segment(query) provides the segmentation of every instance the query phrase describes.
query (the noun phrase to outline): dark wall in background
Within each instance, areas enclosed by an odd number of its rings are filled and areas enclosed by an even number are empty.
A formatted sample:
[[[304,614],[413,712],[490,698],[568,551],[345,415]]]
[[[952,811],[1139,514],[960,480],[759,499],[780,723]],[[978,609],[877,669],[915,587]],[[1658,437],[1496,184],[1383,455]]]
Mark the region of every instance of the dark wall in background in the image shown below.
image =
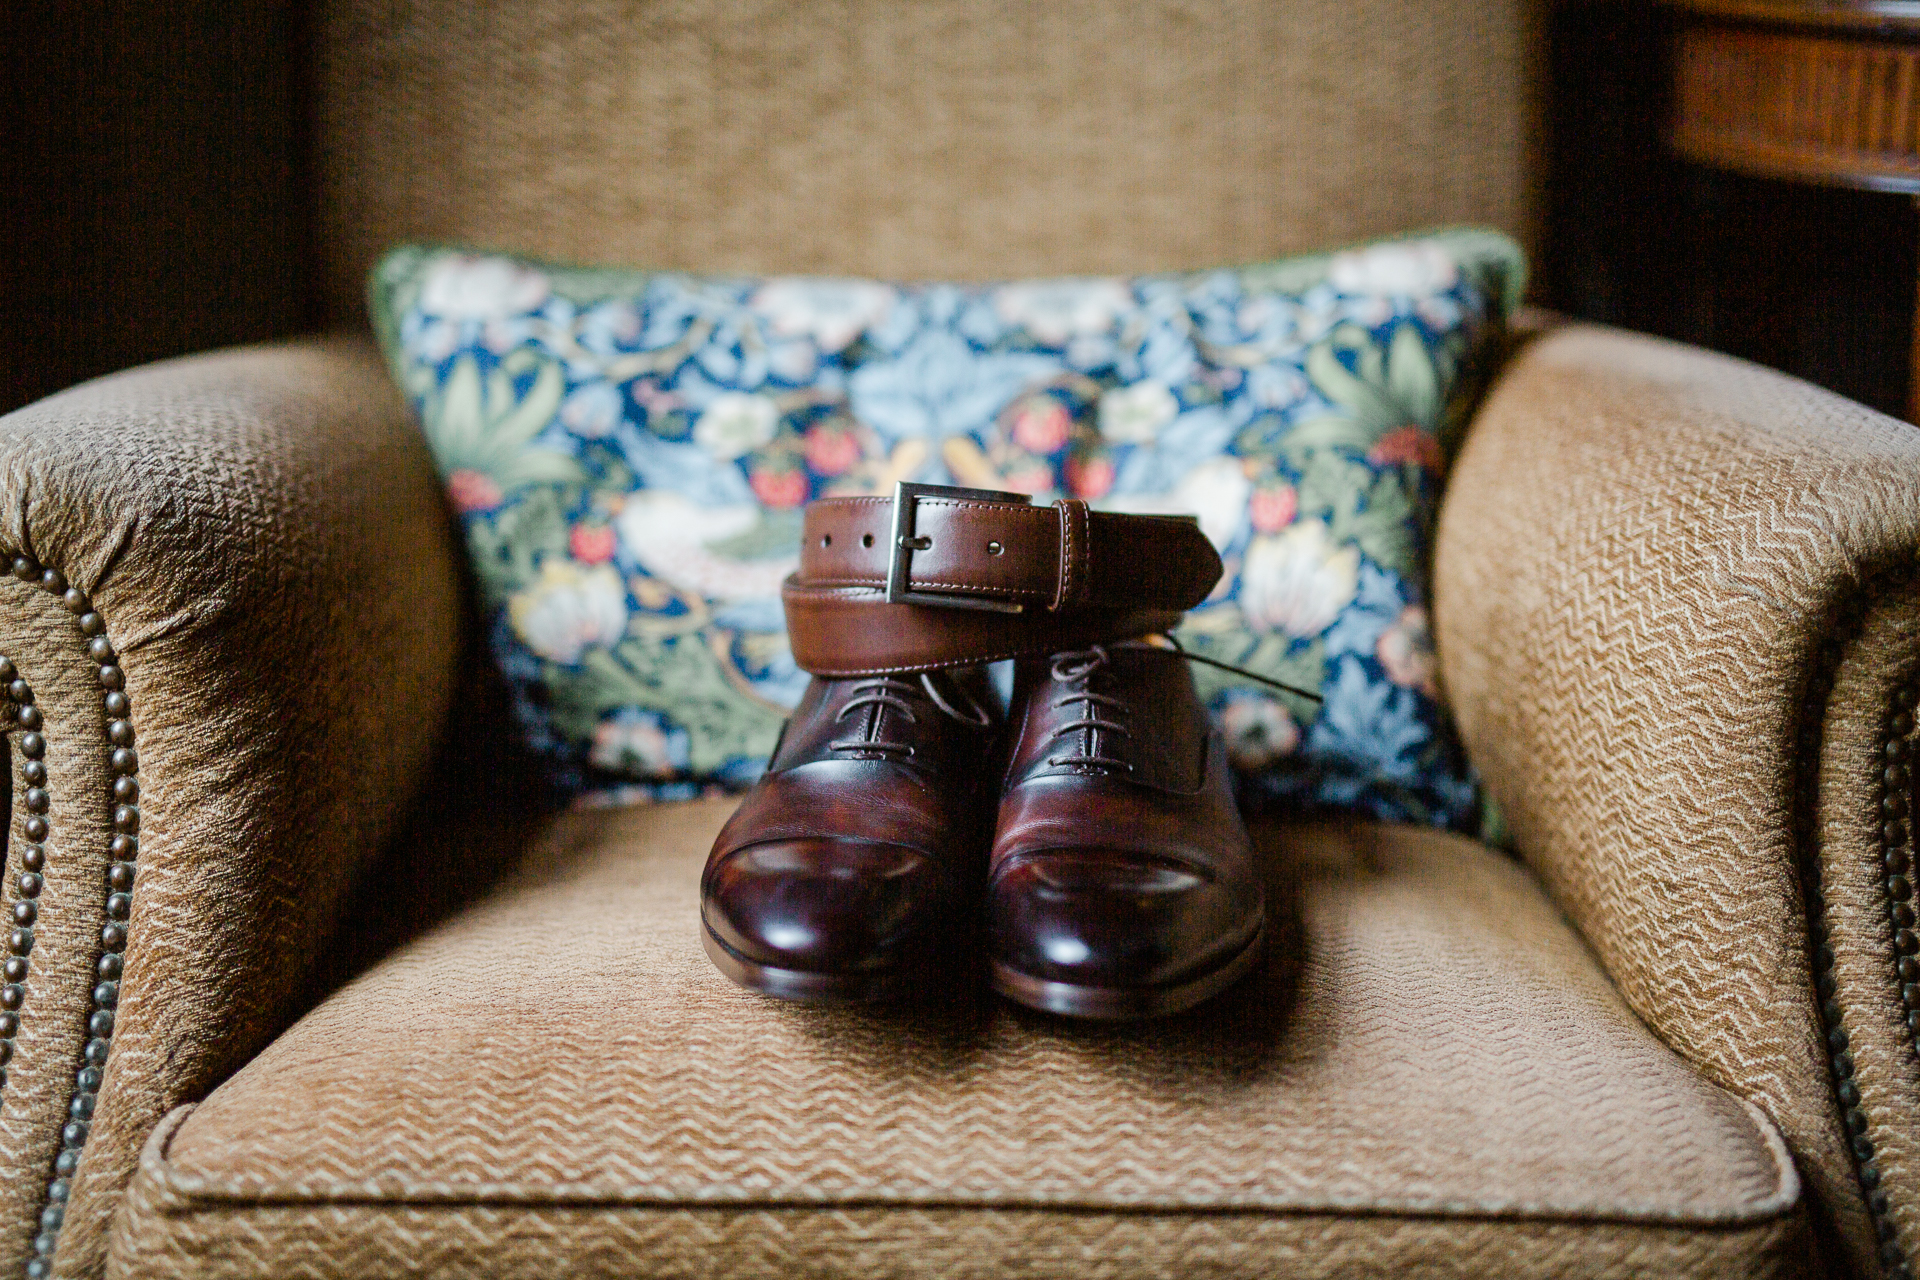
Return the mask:
[[[0,19],[0,413],[89,376],[168,355],[299,332],[317,319],[303,264],[308,257],[298,0],[8,0]],[[1534,300],[1566,312],[1722,349],[1791,371],[1894,413],[1904,406],[1915,274],[1916,217],[1908,199],[1719,174],[1680,162],[1664,147],[1666,18],[1650,0],[1560,0],[1550,12],[1547,211]]]
[[[1549,22],[1552,103],[1545,250],[1535,276],[1536,301],[1575,315],[1707,346],[1780,368],[1896,415],[1905,414],[1920,225],[1911,197],[1796,184],[1721,172],[1683,162],[1666,147],[1668,14],[1646,0],[1563,0]]]
[[[9,0],[0,7],[0,376],[0,412],[91,376],[151,359],[299,331],[308,318],[297,101],[296,43],[291,0]]]

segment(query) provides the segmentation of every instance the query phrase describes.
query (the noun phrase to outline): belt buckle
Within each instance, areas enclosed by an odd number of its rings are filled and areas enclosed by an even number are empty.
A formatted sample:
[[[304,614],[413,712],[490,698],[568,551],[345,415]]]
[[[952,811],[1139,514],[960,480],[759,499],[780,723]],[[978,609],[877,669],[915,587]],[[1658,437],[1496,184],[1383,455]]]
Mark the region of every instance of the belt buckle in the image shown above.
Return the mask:
[[[931,607],[974,610],[1010,614],[1021,614],[1025,607],[1019,603],[948,594],[912,591],[910,575],[912,553],[930,548],[932,539],[916,535],[916,508],[922,497],[958,498],[967,500],[1029,506],[1032,500],[1028,494],[915,483],[896,482],[893,499],[889,563],[884,600],[890,604],[903,603]]]

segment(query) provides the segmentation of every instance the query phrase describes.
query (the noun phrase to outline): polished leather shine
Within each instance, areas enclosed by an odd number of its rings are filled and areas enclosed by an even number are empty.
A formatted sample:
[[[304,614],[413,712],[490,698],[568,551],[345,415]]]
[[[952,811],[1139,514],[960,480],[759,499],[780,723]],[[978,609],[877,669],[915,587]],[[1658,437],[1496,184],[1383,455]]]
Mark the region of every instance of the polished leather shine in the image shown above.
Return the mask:
[[[1016,681],[1014,727],[990,863],[987,914],[994,986],[1014,1000],[1054,1012],[1096,1017],[1136,1017],[1174,1013],[1225,989],[1258,959],[1266,912],[1247,833],[1235,806],[1223,742],[1211,726],[1180,653],[1147,645],[1120,644],[1023,664]]]
[[[716,963],[738,982],[780,995],[862,994],[902,945],[952,886],[929,868],[964,863],[974,797],[963,768],[914,773],[915,750],[898,743],[855,776],[830,755],[849,754],[846,743],[817,741],[824,725],[866,700],[879,726],[952,737],[952,730],[875,690],[909,691],[910,671],[1024,658],[1013,706],[1027,709],[1011,751],[994,852],[993,919],[996,986],[1019,1001],[1060,1012],[1100,1017],[1148,1016],[1187,1007],[1229,984],[1254,958],[1263,918],[1245,834],[1232,800],[1224,754],[1178,653],[1120,642],[1170,628],[1219,580],[1222,561],[1193,518],[1096,513],[1076,499],[1035,508],[1020,494],[900,484],[891,498],[819,499],[805,511],[801,563],[782,591],[795,660],[818,677],[794,721],[807,745],[783,750],[717,845],[706,879],[707,946]],[[869,788],[887,796],[897,815],[852,800]],[[922,831],[922,823],[959,805],[950,825]]]
[[[946,490],[914,501],[911,520],[914,548],[906,559],[905,585],[919,597],[952,605],[889,602],[884,588],[897,553],[896,498],[822,498],[805,512],[800,566],[781,588],[790,641],[797,664],[816,675],[840,676],[933,669],[1048,653],[1169,630],[1213,588],[1223,569],[1218,555],[1192,517],[1095,512],[1076,499],[1036,508],[1023,501],[992,501],[978,491]]]
[[[988,722],[976,676],[942,675],[811,681],[768,768],[715,841],[702,881],[702,930],[709,955],[727,976],[752,989],[786,998],[873,997],[888,993],[953,934],[977,896],[984,839],[979,791]],[[946,710],[928,692],[941,687]]]

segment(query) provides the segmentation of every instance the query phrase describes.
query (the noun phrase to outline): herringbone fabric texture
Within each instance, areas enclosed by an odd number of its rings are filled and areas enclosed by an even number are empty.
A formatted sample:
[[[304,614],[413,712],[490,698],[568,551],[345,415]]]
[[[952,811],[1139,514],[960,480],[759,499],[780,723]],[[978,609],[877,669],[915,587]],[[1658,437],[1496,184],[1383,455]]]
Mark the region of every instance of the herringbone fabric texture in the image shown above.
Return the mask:
[[[1655,1261],[1670,1274],[1771,1274],[1803,1259],[1797,1177],[1771,1125],[1688,1069],[1630,1016],[1524,870],[1457,838],[1412,829],[1354,826],[1260,833],[1281,935],[1267,970],[1218,1002],[1170,1023],[1079,1027],[992,1002],[966,967],[919,1003],[895,1011],[787,1006],[735,989],[703,958],[698,937],[698,867],[731,802],[567,814],[535,843],[517,880],[337,993],[206,1100],[156,1133],[114,1241],[112,1275],[1051,1274],[1339,1274],[1357,1261],[1424,1274],[1621,1274]]]
[[[302,984],[358,871],[381,849],[429,760],[453,685],[458,636],[456,557],[429,457],[366,341],[313,341],[163,364],[87,384],[0,419],[0,544],[59,571],[92,599],[123,668],[139,756],[139,869],[107,1074],[60,1234],[59,1275],[97,1274],[104,1262],[106,1228],[149,1131],[171,1107],[203,1096],[297,1014]],[[51,831],[20,1041],[0,1102],[0,1267],[17,1274],[35,1237],[78,1068],[101,941],[114,804],[98,667],[58,594],[7,579],[0,645],[30,683],[45,717]]]
[[[1834,954],[1832,974],[1846,1042],[1877,1167],[1904,1256],[1920,1259],[1920,1060],[1901,992],[1883,849],[1886,743],[1896,690],[1907,690],[1906,707],[1920,669],[1920,565],[1877,584],[1857,630],[1837,628],[1826,638],[1842,655],[1824,715],[1819,777],[1818,852],[1825,903],[1826,943]]]
[[[1815,1002],[1796,836],[1796,742],[1831,621],[1876,573],[1911,570],[1920,541],[1920,431],[1815,388],[1742,362],[1632,335],[1576,325],[1544,335],[1512,361],[1481,412],[1451,476],[1436,552],[1436,628],[1445,682],[1470,753],[1507,816],[1516,843],[1587,938],[1631,1007],[1708,1078],[1761,1106],[1781,1128],[1860,1266],[1872,1271],[1876,1240],[1841,1132]],[[1877,1111],[1912,1134],[1920,1115],[1910,1098],[1887,1098]]]
[[[759,0],[577,0],[566,4],[455,0],[331,0],[315,7],[318,204],[326,295],[337,321],[360,322],[366,272],[396,242],[464,243],[561,260],[681,270],[973,279],[1075,273],[1124,274],[1252,261],[1439,224],[1479,223],[1524,236],[1531,221],[1527,138],[1536,6],[1524,0],[1463,5],[1445,0],[1149,0],[1145,3],[843,0],[798,6]]]
[[[1716,1232],[1648,1225],[1311,1214],[1134,1214],[918,1207],[805,1209],[564,1208],[492,1206],[300,1207],[263,1204],[238,1223],[221,1214],[170,1224],[174,1233],[150,1255],[155,1269],[115,1266],[113,1276],[191,1276],[195,1279],[443,1276],[446,1280],[623,1279],[641,1275],[662,1280],[1038,1280],[1044,1276],[1070,1280],[1203,1280],[1247,1276],[1293,1280],[1388,1275],[1415,1280],[1484,1280],[1489,1277],[1637,1280],[1644,1277],[1781,1277],[1808,1274],[1796,1260],[1801,1223],[1781,1220]],[[137,1183],[130,1212],[143,1225],[155,1224],[162,1207],[150,1183]]]

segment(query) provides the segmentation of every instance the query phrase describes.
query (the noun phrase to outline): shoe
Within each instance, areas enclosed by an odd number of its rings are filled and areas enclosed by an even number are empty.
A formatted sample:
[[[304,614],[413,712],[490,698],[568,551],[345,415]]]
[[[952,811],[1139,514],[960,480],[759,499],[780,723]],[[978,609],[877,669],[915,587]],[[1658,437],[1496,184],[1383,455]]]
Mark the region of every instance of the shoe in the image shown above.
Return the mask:
[[[1017,670],[1003,792],[988,866],[987,921],[993,987],[1003,995],[1039,1010],[1090,1018],[1141,1018],[1176,1013],[1221,992],[1249,970],[1261,956],[1266,912],[1247,833],[1233,798],[1224,742],[1208,721],[1182,654],[1137,642],[1093,648],[1022,663]]]
[[[1205,598],[1222,573],[1221,560],[1194,517],[1096,512],[1077,499],[1034,508],[1025,494],[899,482],[893,495],[820,498],[805,508],[798,567],[781,585],[792,656],[815,677],[764,775],[720,834],[703,875],[702,912],[707,953],[730,978],[756,991],[793,998],[888,995],[980,903],[994,795],[982,786],[991,718],[979,665],[1163,631]],[[1219,877],[1236,909],[1249,894],[1258,935],[1258,889],[1245,890],[1246,839],[1226,791],[1224,761],[1181,665],[1174,685],[1158,654],[1109,662],[1108,650],[1092,649],[1099,662],[1055,683],[1098,678],[1114,716],[1134,715],[1109,683],[1123,673],[1126,696],[1144,695],[1132,744],[1125,723],[1080,725],[1088,757],[1056,769],[1046,759],[1064,751],[1039,723],[1038,763],[1018,755],[1019,774],[999,806],[1007,849],[1000,902],[1009,922],[1006,983],[1041,982],[1027,1000],[1046,1004],[1054,982],[1069,1012],[1157,1012],[1202,998],[1222,976],[1189,972],[1241,918],[1217,908],[1218,884],[1186,892],[1186,880]],[[1060,896],[1035,875],[1069,876],[1090,865],[1100,876],[1070,896],[1099,912],[1155,875],[1170,906],[1153,946],[1168,953],[1168,991],[1140,994],[1117,931],[1075,926],[1103,945],[1098,962],[1115,964],[1112,991],[1099,964],[1035,966],[1017,941],[1021,928],[1050,938],[1036,914]],[[1098,698],[1054,706],[1036,678],[1029,721],[1094,715]],[[1192,758],[1177,767],[1160,760],[1162,738],[1178,734]],[[1100,764],[1096,747],[1129,753],[1123,767]]]
[[[976,909],[987,834],[981,815],[992,803],[982,792],[990,732],[996,725],[990,692],[978,670],[844,679],[813,679],[784,729],[770,764],[716,840],[702,878],[703,937],[708,955],[726,976],[750,990],[787,999],[874,999],[894,993]]]

